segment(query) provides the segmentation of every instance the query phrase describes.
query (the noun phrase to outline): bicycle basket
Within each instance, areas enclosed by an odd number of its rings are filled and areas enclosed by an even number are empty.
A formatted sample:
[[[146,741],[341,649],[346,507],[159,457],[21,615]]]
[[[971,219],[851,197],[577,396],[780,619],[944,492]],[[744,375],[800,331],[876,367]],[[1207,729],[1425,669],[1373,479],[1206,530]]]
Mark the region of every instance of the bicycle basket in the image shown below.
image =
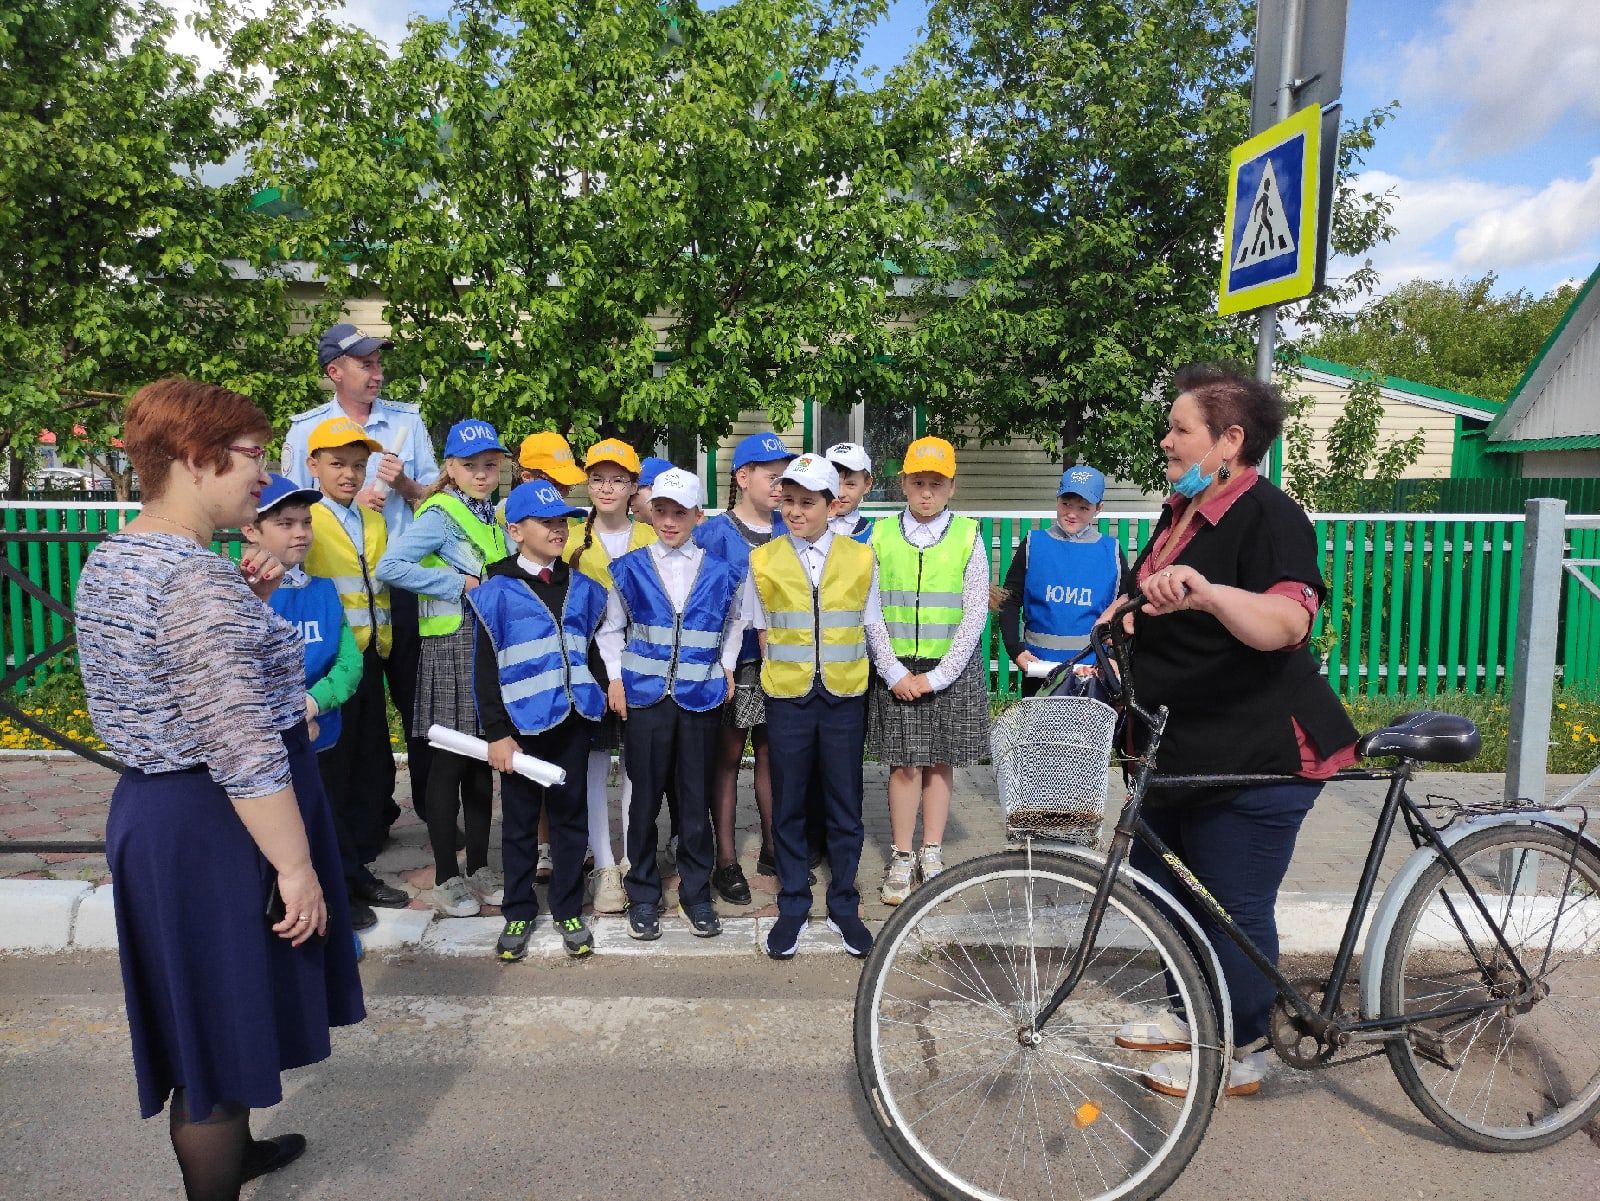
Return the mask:
[[[991,756],[1008,831],[1089,846],[1098,844],[1107,795],[1110,754],[1118,714],[1099,700],[1083,697],[1041,697],[1020,701],[996,717],[991,728]]]

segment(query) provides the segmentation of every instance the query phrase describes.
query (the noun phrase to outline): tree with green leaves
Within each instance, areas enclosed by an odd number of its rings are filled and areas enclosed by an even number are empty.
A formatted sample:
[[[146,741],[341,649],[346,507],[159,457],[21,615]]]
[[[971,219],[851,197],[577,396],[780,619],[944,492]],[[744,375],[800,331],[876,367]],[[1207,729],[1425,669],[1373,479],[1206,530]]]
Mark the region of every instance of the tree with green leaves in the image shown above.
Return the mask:
[[[1376,505],[1386,509],[1391,503],[1394,484],[1425,450],[1425,436],[1420,430],[1407,439],[1382,440],[1381,425],[1386,407],[1376,378],[1366,375],[1351,382],[1341,414],[1319,440],[1301,412],[1292,417],[1284,429],[1284,487],[1310,512],[1361,512]]]
[[[120,422],[123,398],[149,380],[171,373],[189,374],[272,401],[284,395],[284,378],[299,367],[285,345],[293,309],[282,275],[264,267],[263,227],[247,218],[244,185],[207,182],[250,133],[238,115],[248,110],[254,83],[245,69],[202,74],[194,61],[169,49],[175,17],[156,0],[15,0],[0,12],[0,309],[0,448],[7,460],[7,491],[19,495],[39,433],[50,429],[65,455],[108,446]],[[224,36],[230,19],[225,10],[210,15]]]

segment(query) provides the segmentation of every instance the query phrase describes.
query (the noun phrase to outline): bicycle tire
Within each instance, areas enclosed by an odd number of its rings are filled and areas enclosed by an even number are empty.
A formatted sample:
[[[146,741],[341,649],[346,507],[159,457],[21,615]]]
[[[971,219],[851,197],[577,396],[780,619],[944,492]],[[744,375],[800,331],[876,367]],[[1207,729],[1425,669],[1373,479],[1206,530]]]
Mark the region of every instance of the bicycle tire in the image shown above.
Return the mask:
[[[1528,1004],[1422,1023],[1419,1032],[1430,1037],[1426,1051],[1411,1037],[1396,1038],[1387,1045],[1388,1057],[1404,1092],[1427,1118],[1461,1144],[1484,1152],[1533,1151],[1559,1141],[1600,1114],[1600,859],[1581,843],[1570,882],[1566,874],[1576,836],[1546,825],[1497,825],[1463,837],[1450,848],[1529,974],[1549,989],[1549,994]],[[1515,969],[1448,863],[1438,857],[1417,880],[1400,909],[1386,948],[1380,996],[1384,1016],[1490,998],[1492,991],[1516,986]],[[1525,868],[1537,862],[1536,879]]]
[[[862,972],[854,1009],[856,1069],[870,1108],[890,1147],[924,1186],[945,1201],[1063,1196],[1144,1201],[1167,1189],[1200,1147],[1221,1081],[1222,1057],[1215,1006],[1204,971],[1172,921],[1134,887],[1119,880],[1112,890],[1101,937],[1082,983],[1040,1032],[1037,1046],[1024,1045],[1022,1033],[1064,973],[1101,874],[1096,866],[1056,854],[1011,851],[961,864],[916,891],[886,923]],[[1148,1019],[1161,1004],[1175,999],[1187,1013],[1194,1042],[1186,1097],[1164,1096],[1145,1087],[1139,1075],[1155,1056],[1114,1046],[1115,1029],[1124,1021]],[[998,1150],[961,1163],[968,1141]],[[975,1109],[959,1137],[950,1120]],[[957,1089],[941,1100],[935,1090],[944,1079]],[[1027,1141],[1016,1147],[1018,1132],[1031,1123]],[[958,1106],[930,1123],[940,1107]]]

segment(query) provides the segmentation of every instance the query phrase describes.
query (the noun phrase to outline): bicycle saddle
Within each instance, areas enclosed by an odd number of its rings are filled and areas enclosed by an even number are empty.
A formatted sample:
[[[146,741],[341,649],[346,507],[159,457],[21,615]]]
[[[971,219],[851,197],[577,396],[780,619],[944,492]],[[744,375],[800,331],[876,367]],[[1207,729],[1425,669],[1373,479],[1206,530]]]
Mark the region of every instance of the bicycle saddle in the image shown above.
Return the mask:
[[[1423,711],[1404,715],[1392,725],[1366,734],[1356,744],[1357,753],[1364,758],[1393,755],[1424,762],[1441,763],[1461,763],[1472,759],[1481,747],[1480,734],[1474,723],[1463,716],[1431,711]]]

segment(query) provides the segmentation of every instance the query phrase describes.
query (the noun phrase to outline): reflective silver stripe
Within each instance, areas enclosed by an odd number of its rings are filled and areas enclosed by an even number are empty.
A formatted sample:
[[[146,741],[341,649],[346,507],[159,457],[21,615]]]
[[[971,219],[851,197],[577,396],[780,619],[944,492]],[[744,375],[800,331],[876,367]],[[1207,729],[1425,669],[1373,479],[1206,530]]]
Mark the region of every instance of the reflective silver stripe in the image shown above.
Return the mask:
[[[720,632],[712,631],[699,631],[686,629],[681,631],[680,638],[680,646],[694,648],[712,648],[720,646],[723,636]]]
[[[346,609],[345,614],[346,621],[353,628],[364,628],[371,625],[371,617],[367,609],[364,607],[360,609]]]
[[[570,652],[576,652],[586,658],[589,640],[582,636],[564,632],[562,636],[565,649]]]
[[[502,686],[502,695],[504,702],[508,705],[516,701],[528,699],[542,693],[559,688],[566,688],[566,672],[564,668],[557,668],[539,673],[531,677]]]
[[[625,650],[622,657],[622,668],[635,674],[663,678],[667,678],[669,665],[668,661],[649,657]]]
[[[497,653],[497,663],[502,671],[510,668],[545,656],[559,654],[561,650],[561,639],[553,635],[527,642],[515,644]]]
[[[723,674],[723,668],[719,662],[714,662],[703,664],[688,664],[679,662],[677,676],[679,680],[692,683],[701,683],[716,678],[721,678]]]
[[[886,607],[893,606],[901,606],[926,609],[935,608],[961,608],[963,603],[962,593],[899,591],[901,590],[883,590],[880,594],[881,603]]]
[[[365,594],[367,587],[366,580],[360,576],[334,576],[329,578],[338,593],[345,594]]]
[[[821,650],[821,658],[824,663],[848,663],[864,660],[866,656],[866,649],[864,641],[840,645],[834,644],[824,644]]]
[[[1024,643],[1034,645],[1044,649],[1067,651],[1077,651],[1086,648],[1089,644],[1088,635],[1072,636],[1061,636],[1029,631],[1025,632]]]
[[[384,626],[391,624],[390,612],[388,608],[375,606],[377,617],[377,625]]]
[[[781,644],[776,645],[769,643],[767,649],[767,658],[772,662],[815,663],[815,658],[812,646],[793,646]]]
[[[920,635],[923,639],[934,639],[953,636],[958,627],[958,623],[940,623],[922,622],[919,627],[916,622],[886,622],[886,627],[891,637],[915,639]]]
[[[812,626],[812,614],[808,612],[768,612],[767,617],[768,629],[794,630],[801,629],[809,630]]]
[[[820,614],[820,624],[823,629],[851,628],[861,626],[863,613],[855,611],[833,611]]]
[[[631,636],[659,645],[669,645],[673,642],[674,631],[673,627],[644,624],[634,624],[631,629]]]
[[[424,618],[440,616],[458,616],[462,614],[462,608],[460,602],[456,600],[449,600],[425,596],[419,596],[419,617]]]
[[[572,666],[569,687],[573,690],[585,685],[598,689],[598,684],[586,666],[582,664],[576,664]]]

